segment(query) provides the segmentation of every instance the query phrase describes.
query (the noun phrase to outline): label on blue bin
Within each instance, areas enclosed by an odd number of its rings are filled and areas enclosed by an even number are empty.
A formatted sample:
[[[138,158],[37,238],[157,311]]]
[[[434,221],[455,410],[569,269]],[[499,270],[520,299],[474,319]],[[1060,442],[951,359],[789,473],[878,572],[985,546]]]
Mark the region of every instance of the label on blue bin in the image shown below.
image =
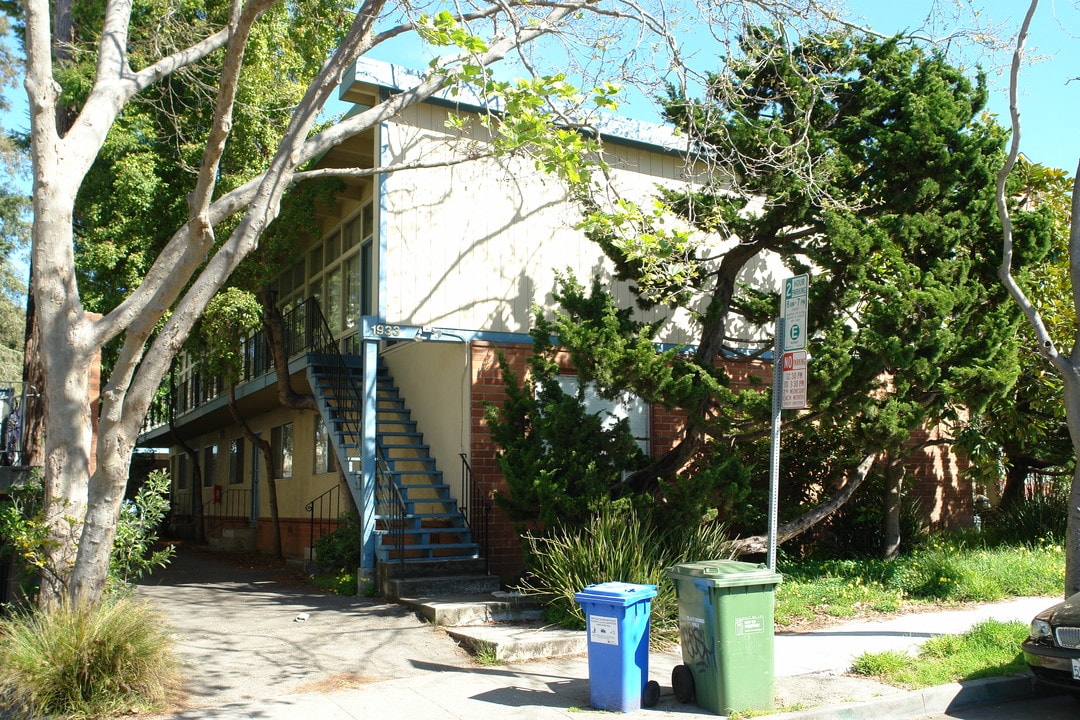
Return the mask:
[[[765,620],[764,615],[752,615],[754,616],[735,617],[735,629],[736,635],[742,635],[759,634],[765,632]]]
[[[612,617],[591,615],[588,620],[589,626],[589,642],[610,645],[619,645],[618,630],[618,618]]]

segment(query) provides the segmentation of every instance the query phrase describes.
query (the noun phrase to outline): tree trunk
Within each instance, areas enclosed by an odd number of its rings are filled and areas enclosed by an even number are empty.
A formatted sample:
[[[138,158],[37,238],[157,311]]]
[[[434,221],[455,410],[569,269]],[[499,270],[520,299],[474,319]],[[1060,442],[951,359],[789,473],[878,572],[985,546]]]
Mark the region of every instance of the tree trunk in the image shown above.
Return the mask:
[[[778,545],[805,532],[824,520],[843,506],[865,480],[876,458],[876,454],[869,454],[862,460],[846,483],[824,503],[777,528],[777,541]],[[738,539],[733,548],[738,555],[763,553],[768,551],[768,537],[763,535]]]
[[[23,445],[19,465],[30,467],[42,467],[44,463],[44,425],[46,409],[45,377],[40,355],[40,340],[36,318],[34,289],[32,282],[27,292],[27,304],[23,370],[23,380],[26,398],[21,409],[23,426],[22,431]],[[31,276],[33,273],[33,265],[31,261]]]
[[[267,289],[259,292],[258,297],[263,307],[263,321],[268,344],[275,370],[279,402],[286,408],[317,411],[318,407],[313,395],[297,393],[291,383],[288,367],[288,353],[285,342],[284,321],[275,301],[273,292]]]
[[[45,354],[46,374],[64,378],[68,381],[50,389],[45,421],[48,431],[45,437],[44,455],[45,519],[50,535],[48,562],[56,574],[55,579],[44,579],[39,596],[39,605],[44,608],[52,607],[75,589],[70,582],[82,536],[86,531],[84,520],[89,500],[91,428],[88,395],[86,363],[79,363],[77,356],[69,350]]]
[[[276,487],[277,468],[272,446],[269,442],[254,432],[240,412],[236,404],[235,384],[230,382],[228,408],[234,420],[240,426],[245,437],[262,453],[267,474],[267,489],[272,521],[273,549],[274,557],[280,559],[284,557],[282,546],[280,520]]]
[[[899,551],[902,539],[901,534],[901,501],[903,480],[906,474],[906,455],[899,453],[890,453],[885,470],[886,484],[884,502],[884,534],[882,550],[883,557],[888,558],[895,557]]]

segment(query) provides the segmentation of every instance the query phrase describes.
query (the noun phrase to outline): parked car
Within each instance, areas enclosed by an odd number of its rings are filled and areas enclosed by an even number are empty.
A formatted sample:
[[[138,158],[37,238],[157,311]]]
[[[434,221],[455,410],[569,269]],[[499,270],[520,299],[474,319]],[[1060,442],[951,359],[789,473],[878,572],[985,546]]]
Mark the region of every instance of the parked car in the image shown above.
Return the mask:
[[[1028,639],[1021,644],[1025,661],[1037,679],[1046,684],[1064,688],[1080,694],[1080,592],[1040,613],[1032,620]]]

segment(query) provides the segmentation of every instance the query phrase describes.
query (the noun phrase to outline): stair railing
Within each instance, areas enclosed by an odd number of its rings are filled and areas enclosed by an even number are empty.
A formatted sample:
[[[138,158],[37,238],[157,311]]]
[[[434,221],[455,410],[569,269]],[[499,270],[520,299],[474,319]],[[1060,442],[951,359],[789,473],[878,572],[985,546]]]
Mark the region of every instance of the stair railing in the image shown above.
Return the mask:
[[[390,540],[390,544],[394,551],[394,555],[403,573],[405,565],[405,538],[407,507],[399,485],[396,481],[385,459],[380,457],[376,462],[376,509],[383,525],[383,529]]]
[[[326,381],[330,392],[339,398],[338,407],[351,405],[355,412],[342,414],[336,420],[343,436],[352,436],[358,457],[362,454],[362,397],[342,354],[317,301],[311,297],[296,308],[296,326],[302,325],[307,347],[320,358],[321,379]],[[381,443],[376,440],[375,474],[376,514],[382,516],[383,528],[391,538],[391,543],[400,562],[404,568],[405,555],[404,548],[406,505],[397,479],[391,470]],[[338,448],[340,466],[354,473],[353,465],[343,446]],[[300,334],[295,329],[291,335]]]
[[[204,503],[203,508],[203,517],[205,525],[205,534],[208,536],[213,532],[223,528],[230,521],[247,523],[250,505],[251,489],[235,488],[223,491],[219,501],[211,500]]]
[[[493,503],[490,495],[483,492],[476,481],[465,453],[459,453],[462,464],[461,474],[462,478],[462,495],[464,503],[460,509],[484,560],[485,566],[485,573],[489,572],[490,559],[489,544],[490,519]]]
[[[315,561],[315,544],[318,539],[333,532],[337,527],[341,512],[339,485],[335,485],[307,503],[305,507],[309,514],[309,543],[308,547],[309,561]]]
[[[305,301],[296,310],[304,329],[304,335],[311,340],[306,344],[319,358],[322,369],[321,379],[327,382],[329,391],[337,400],[336,408],[346,412],[340,412],[334,422],[343,435],[352,437],[358,457],[362,450],[362,418],[363,400],[340,351],[337,340],[333,335],[317,301],[312,298]],[[341,447],[339,451],[339,464],[349,472],[355,471],[345,448]]]

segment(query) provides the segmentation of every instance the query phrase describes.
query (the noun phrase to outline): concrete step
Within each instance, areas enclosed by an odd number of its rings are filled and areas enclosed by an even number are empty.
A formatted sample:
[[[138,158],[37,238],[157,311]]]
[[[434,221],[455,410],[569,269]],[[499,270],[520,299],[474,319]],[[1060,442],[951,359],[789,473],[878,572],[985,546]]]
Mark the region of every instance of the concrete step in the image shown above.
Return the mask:
[[[504,662],[518,662],[536,659],[580,655],[588,653],[586,633],[582,631],[566,630],[549,626],[512,624],[508,625],[467,626],[446,628],[448,635],[473,654],[490,654],[497,660]]]
[[[535,659],[579,655],[587,652],[587,640],[585,631],[566,630],[548,625],[543,622],[544,597],[498,591],[490,593],[404,598],[399,598],[398,602],[412,609],[431,622],[444,628],[448,635],[468,651],[476,655],[483,654],[503,662],[516,662]]]
[[[445,627],[475,626],[493,623],[536,623],[543,619],[543,603],[542,598],[498,591],[486,593],[449,595],[436,597],[402,597],[397,601],[413,610],[434,624]]]
[[[478,575],[456,574],[455,575],[387,578],[382,583],[381,590],[388,598],[396,600],[403,598],[442,598],[450,596],[490,594],[499,590],[501,586],[499,577],[491,575]]]

